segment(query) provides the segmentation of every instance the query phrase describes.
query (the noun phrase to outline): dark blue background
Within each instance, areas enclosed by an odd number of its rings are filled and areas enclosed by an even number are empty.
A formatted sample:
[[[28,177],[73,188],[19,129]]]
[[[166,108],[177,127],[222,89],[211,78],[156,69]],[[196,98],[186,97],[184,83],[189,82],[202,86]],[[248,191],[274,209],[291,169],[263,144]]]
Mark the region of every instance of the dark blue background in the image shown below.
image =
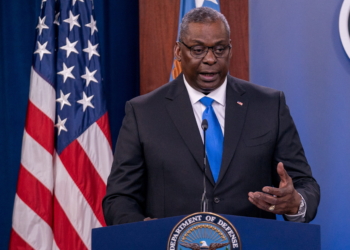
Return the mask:
[[[21,146],[29,92],[30,70],[34,48],[36,30],[41,2],[40,0],[33,0],[21,1],[15,0],[13,1],[0,1],[0,127],[0,249],[7,249],[11,227],[13,203],[16,190],[17,177],[20,163]],[[138,0],[121,1],[109,0],[94,0],[95,12],[100,43],[103,82],[110,120],[112,137],[114,146],[124,114],[124,105],[126,101],[139,94],[139,55]]]

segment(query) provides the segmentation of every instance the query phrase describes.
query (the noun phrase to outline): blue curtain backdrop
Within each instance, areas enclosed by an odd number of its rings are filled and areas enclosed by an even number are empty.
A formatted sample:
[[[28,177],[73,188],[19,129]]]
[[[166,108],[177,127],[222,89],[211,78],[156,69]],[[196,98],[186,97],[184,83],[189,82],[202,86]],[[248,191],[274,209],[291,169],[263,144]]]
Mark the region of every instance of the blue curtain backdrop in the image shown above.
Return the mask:
[[[14,0],[12,1],[0,1],[0,128],[0,249],[7,249],[11,227],[11,221],[14,198],[16,190],[17,177],[20,161],[21,145],[25,119],[29,90],[30,71],[35,35],[41,0],[32,0],[22,1]],[[105,0],[94,0],[95,11],[100,42],[103,82],[108,105],[113,143],[114,146],[124,113],[124,105],[126,101],[139,94],[139,39],[138,16],[138,0],[123,1]]]
[[[343,0],[250,0],[250,63],[251,81],[263,85],[283,90],[300,134],[312,170],[321,187],[321,202],[317,216],[313,223],[321,225],[322,249],[350,249],[350,218],[349,214],[350,200],[350,107],[350,61],[343,48],[339,37],[338,26],[339,13]]]

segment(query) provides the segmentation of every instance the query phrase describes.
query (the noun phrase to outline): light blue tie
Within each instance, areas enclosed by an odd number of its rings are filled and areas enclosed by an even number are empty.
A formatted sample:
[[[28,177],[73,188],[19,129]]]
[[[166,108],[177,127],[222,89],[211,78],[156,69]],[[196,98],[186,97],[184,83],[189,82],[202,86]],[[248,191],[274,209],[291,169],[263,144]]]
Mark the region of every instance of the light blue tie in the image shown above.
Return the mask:
[[[206,151],[211,170],[216,183],[218,178],[220,170],[222,160],[223,146],[223,134],[219,122],[215,113],[213,109],[212,104],[214,100],[208,97],[204,97],[200,99],[201,103],[206,106],[206,108],[202,116],[202,120],[207,119],[208,123],[208,128],[206,132]]]

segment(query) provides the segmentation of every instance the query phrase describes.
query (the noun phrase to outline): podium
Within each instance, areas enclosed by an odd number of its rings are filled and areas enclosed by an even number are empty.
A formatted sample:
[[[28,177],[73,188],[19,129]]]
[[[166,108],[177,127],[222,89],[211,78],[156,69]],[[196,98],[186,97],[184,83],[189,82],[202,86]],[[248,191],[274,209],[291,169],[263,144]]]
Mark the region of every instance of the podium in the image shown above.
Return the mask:
[[[318,225],[297,223],[255,218],[226,215],[221,215],[231,222],[238,232],[241,240],[242,249],[247,250],[256,250],[260,249],[277,250],[298,250],[302,249],[311,250],[321,250],[320,231],[320,226]],[[132,223],[92,229],[92,250],[104,250],[108,249],[125,250],[135,250],[139,249],[148,250],[166,250],[169,236],[175,225],[186,216],[178,216],[144,222]]]

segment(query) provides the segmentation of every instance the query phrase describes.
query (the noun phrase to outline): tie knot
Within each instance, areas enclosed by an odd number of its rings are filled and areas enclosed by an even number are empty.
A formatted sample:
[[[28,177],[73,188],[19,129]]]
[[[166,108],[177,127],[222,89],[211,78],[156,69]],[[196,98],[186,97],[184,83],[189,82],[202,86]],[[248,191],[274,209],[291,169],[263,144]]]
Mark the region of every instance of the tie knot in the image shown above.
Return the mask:
[[[212,104],[214,100],[208,97],[204,97],[200,99],[200,102],[207,107],[210,107]]]

